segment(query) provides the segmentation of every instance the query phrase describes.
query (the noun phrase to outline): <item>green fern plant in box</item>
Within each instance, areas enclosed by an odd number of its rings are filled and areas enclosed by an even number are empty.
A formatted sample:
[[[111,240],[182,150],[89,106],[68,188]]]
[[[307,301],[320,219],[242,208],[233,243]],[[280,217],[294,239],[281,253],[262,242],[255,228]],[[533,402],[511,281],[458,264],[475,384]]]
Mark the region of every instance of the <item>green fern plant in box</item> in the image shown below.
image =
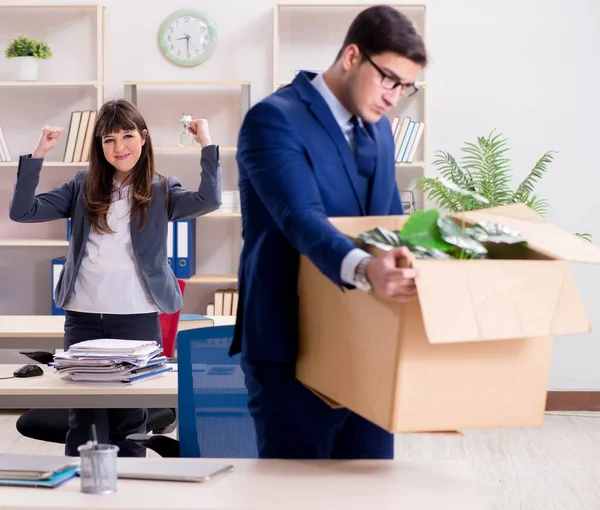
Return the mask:
[[[417,181],[417,188],[422,189],[428,198],[436,203],[440,208],[453,212],[459,212],[523,202],[540,215],[546,214],[548,207],[547,201],[535,193],[536,184],[543,178],[557,151],[547,151],[539,158],[529,173],[514,190],[510,185],[512,174],[510,161],[507,156],[508,148],[507,140],[502,134],[496,134],[492,131],[487,137],[477,137],[477,143],[465,142],[462,149],[464,154],[460,162],[452,155],[445,151],[436,151],[436,158],[433,163],[439,171],[439,177],[426,177]],[[577,235],[589,241],[591,235],[578,233]]]
[[[47,43],[28,38],[25,36],[19,36],[10,42],[5,51],[5,57],[9,59],[21,57],[33,57],[42,60],[51,58],[53,54],[51,49]]]

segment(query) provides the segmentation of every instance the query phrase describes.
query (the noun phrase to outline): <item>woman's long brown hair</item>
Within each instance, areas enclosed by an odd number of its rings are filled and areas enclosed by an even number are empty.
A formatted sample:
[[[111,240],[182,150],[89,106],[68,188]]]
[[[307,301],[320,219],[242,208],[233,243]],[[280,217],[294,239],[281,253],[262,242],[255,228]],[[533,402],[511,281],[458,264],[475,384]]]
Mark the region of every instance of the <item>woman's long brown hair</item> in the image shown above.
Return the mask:
[[[92,145],[90,151],[89,170],[84,195],[84,209],[90,220],[92,228],[98,232],[108,234],[113,233],[108,224],[107,217],[112,200],[114,189],[113,179],[115,168],[105,159],[102,147],[102,137],[123,131],[137,130],[145,140],[141,150],[140,158],[127,179],[127,184],[132,184],[132,195],[131,216],[137,218],[140,230],[146,227],[147,215],[147,207],[152,198],[152,183],[156,175],[163,179],[155,170],[152,145],[145,120],[135,105],[124,99],[107,101],[99,111],[95,122]]]

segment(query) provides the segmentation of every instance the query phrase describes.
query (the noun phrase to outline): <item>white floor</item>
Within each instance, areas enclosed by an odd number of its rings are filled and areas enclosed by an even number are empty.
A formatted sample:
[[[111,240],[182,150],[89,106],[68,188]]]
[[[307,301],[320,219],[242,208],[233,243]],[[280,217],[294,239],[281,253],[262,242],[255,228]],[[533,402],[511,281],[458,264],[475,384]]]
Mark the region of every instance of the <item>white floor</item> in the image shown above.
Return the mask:
[[[543,427],[539,429],[500,430],[468,432],[462,437],[427,435],[398,435],[395,457],[402,459],[464,459],[473,477],[477,482],[487,503],[485,510],[600,510],[600,414],[580,413],[576,415],[548,414]],[[17,414],[0,411],[0,453],[62,453],[62,446],[36,441],[20,436],[14,426]]]

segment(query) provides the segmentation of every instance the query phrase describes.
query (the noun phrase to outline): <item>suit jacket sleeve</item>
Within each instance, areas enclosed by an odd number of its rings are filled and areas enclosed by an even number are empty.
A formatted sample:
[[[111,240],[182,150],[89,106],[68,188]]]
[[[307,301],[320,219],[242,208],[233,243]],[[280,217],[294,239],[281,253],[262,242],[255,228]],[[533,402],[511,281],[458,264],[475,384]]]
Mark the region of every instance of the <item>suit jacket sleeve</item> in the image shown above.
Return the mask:
[[[217,210],[221,205],[222,183],[222,171],[219,161],[219,148],[214,144],[203,148],[201,154],[201,180],[197,191],[191,191],[183,189],[178,179],[174,177],[168,177],[169,192],[168,203],[169,221],[173,221],[201,216]]]
[[[356,246],[351,240],[336,229],[328,220],[312,170],[305,157],[302,145],[290,121],[280,109],[269,103],[261,102],[254,106],[247,114],[240,132],[237,158],[241,168],[246,172],[255,191],[278,227],[295,249],[308,257],[334,283],[341,285],[340,270],[343,259]]]
[[[70,217],[74,195],[76,177],[47,192],[34,194],[39,183],[39,178],[43,163],[43,158],[32,158],[28,155],[20,157],[17,172],[17,177],[9,207],[9,216],[12,221],[26,223],[45,222]]]

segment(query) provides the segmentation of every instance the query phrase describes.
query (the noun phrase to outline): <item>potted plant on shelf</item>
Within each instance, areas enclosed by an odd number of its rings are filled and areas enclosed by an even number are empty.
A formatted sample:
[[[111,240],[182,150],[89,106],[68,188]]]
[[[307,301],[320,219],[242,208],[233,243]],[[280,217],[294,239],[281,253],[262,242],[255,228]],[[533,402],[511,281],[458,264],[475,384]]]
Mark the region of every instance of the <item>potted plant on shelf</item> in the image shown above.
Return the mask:
[[[446,151],[436,151],[436,159],[433,163],[438,169],[440,177],[427,177],[417,180],[416,188],[423,190],[429,199],[437,203],[439,208],[454,212],[467,211],[515,203],[524,203],[540,215],[544,215],[548,209],[547,201],[534,192],[536,184],[546,173],[549,165],[554,159],[555,151],[547,151],[539,158],[530,172],[514,190],[510,186],[512,175],[506,138],[500,134],[496,134],[492,131],[487,137],[478,137],[477,143],[465,142],[462,149],[464,154],[459,165],[456,158]],[[589,241],[591,236],[585,233],[575,234]]]
[[[46,43],[28,38],[25,36],[19,36],[10,42],[5,51],[5,57],[8,59],[16,59],[17,65],[17,79],[20,81],[33,81],[37,80],[38,74],[38,66],[39,60],[48,59],[53,56],[51,49]]]

